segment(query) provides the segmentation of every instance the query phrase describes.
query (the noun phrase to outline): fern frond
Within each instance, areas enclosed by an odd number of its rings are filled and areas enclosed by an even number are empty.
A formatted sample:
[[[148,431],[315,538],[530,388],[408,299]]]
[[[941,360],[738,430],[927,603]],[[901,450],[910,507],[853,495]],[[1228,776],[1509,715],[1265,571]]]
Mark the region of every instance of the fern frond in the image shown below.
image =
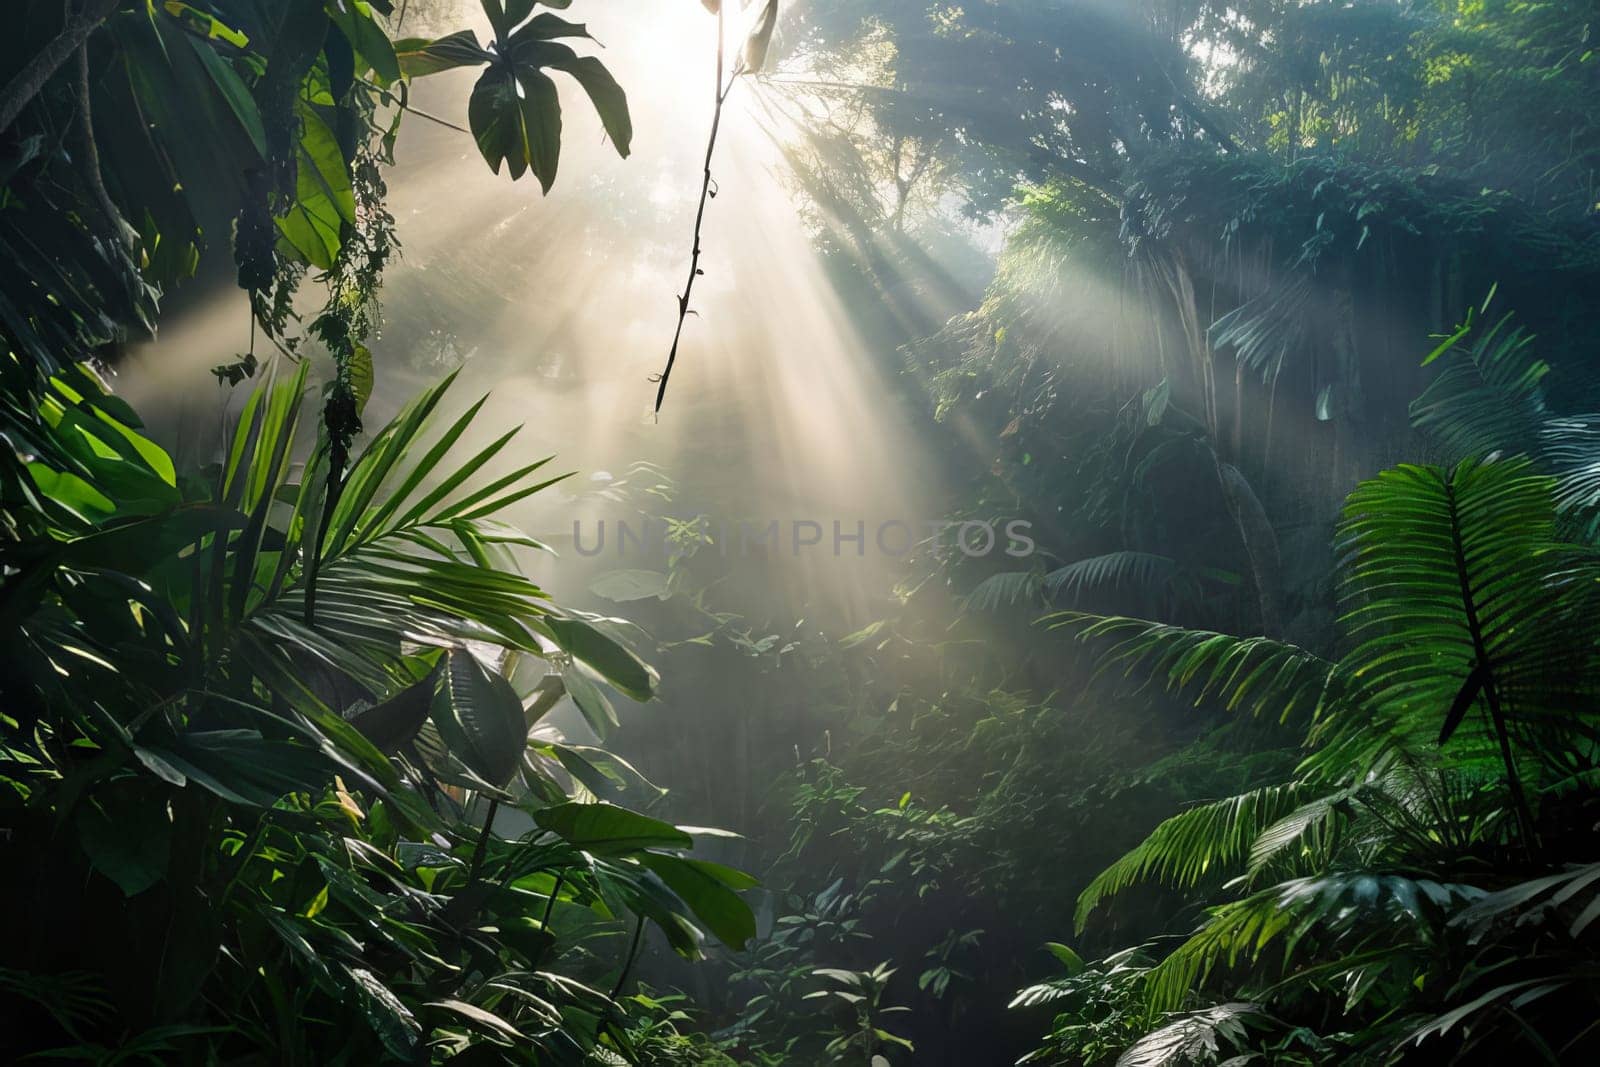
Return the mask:
[[[1293,782],[1265,787],[1192,808],[1160,823],[1142,843],[1100,873],[1079,896],[1075,913],[1075,924],[1080,933],[1094,909],[1104,900],[1133,885],[1152,879],[1175,888],[1191,888],[1207,876],[1237,865],[1247,857],[1261,832],[1299,806],[1307,789],[1303,783]]]
[[[1142,1037],[1125,1051],[1116,1062],[1116,1067],[1163,1067],[1215,1061],[1224,1048],[1240,1048],[1248,1035],[1249,1024],[1267,1018],[1261,1005],[1245,1002],[1230,1002],[1183,1014]]]

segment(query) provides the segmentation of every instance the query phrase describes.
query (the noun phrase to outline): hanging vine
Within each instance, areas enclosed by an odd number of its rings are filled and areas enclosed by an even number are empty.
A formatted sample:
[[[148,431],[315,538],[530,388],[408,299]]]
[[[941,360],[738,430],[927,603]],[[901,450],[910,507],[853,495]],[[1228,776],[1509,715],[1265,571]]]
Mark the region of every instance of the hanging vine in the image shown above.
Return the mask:
[[[766,0],[750,29],[741,52],[730,73],[725,77],[726,15],[721,0],[702,0],[702,5],[717,16],[717,45],[715,66],[713,115],[704,160],[701,192],[694,225],[688,273],[683,291],[677,298],[678,316],[664,370],[650,380],[659,384],[653,412],[659,415],[680,348],[684,325],[691,310],[691,298],[696,279],[705,272],[700,265],[702,250],[701,237],[708,201],[716,196],[717,191],[713,177],[712,164],[725,102],[742,75],[758,73],[765,63],[778,13],[778,0]]]

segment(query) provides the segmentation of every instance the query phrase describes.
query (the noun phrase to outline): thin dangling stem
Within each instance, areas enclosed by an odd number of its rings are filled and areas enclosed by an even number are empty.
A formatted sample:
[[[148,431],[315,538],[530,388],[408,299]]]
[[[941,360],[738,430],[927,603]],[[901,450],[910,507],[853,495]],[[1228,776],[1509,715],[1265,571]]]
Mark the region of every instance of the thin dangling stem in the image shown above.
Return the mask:
[[[622,970],[613,989],[610,994],[610,999],[615,1000],[622,990],[630,974],[637,957],[641,944],[644,925],[644,918],[641,913],[637,919],[630,948]]]
[[[690,310],[690,299],[696,278],[700,275],[701,233],[708,201],[713,195],[712,162],[725,100],[742,71],[742,66],[736,66],[731,79],[724,86],[725,52],[725,5],[719,5],[717,11],[718,27],[713,118],[704,159],[702,189],[695,221],[689,271],[683,292],[678,299],[678,320],[664,370],[655,381],[659,382],[654,411],[658,416],[678,354],[683,328]]]
[[[491,838],[493,823],[498,811],[499,803],[498,799],[491,799],[488,805],[486,816],[480,833],[478,845],[471,862],[468,878],[469,885],[478,881]]]

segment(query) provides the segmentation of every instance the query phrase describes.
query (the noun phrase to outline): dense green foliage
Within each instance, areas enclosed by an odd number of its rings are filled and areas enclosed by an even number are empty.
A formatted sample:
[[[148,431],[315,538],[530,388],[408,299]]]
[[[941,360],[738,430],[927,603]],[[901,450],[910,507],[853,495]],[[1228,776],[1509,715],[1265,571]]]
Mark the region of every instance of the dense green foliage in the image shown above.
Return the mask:
[[[820,604],[748,594],[751,575],[677,512],[677,474],[646,460],[590,494],[669,527],[665,560],[584,575],[624,619],[556,604],[521,568],[544,545],[509,522],[512,509],[561,481],[481,432],[482,400],[445,417],[454,375],[426,388],[381,429],[367,426],[384,271],[399,248],[386,185],[399,133],[415,78],[470,67],[466,130],[491,170],[552,188],[563,140],[557,73],[581,90],[620,155],[633,147],[627,100],[562,0],[482,0],[488,31],[401,38],[404,5],[345,0],[29,1],[0,52],[0,613],[0,857],[0,1052],[93,1062],[819,1064],[1574,1063],[1600,1055],[1600,788],[1600,400],[1588,299],[1600,277],[1600,72],[1594,0],[825,0],[737,5],[749,38],[723,53],[679,328],[689,317],[729,78],[763,94],[826,279],[939,471],[948,519],[1031,522],[1032,556],[965,554],[949,530],[922,540],[866,598],[873,621],[843,626]],[[175,460],[101,373],[168,308],[221,279],[245,290],[260,351],[218,354],[227,432],[210,463]],[[403,309],[405,329],[464,338],[493,294],[475,245],[443,257],[441,304]],[[720,35],[735,5],[680,2]],[[743,836],[677,825],[708,809]],[[551,722],[568,711],[592,742],[564,738]]]
[[[1494,1062],[1516,1055],[1573,1063],[1593,1054],[1593,654],[1593,427],[1592,324],[1582,310],[1600,259],[1589,167],[1596,74],[1591,4],[1515,3],[909,3],[813,3],[785,24],[802,139],[790,151],[796,186],[812,200],[817,241],[924,417],[963,519],[1027,516],[1043,551],[1023,564],[922,547],[873,625],[846,637],[718,612],[717,568],[680,558],[640,616],[661,638],[668,674],[729,670],[745,681],[697,693],[704,743],[752,767],[743,820],[777,900],[773,927],[714,1006],[729,1053],[763,1063],[861,1060],[854,1012],[826,1010],[837,971],[888,976],[872,1003],[907,1007],[869,1051],[893,1063]],[[969,312],[958,281],[925,251],[949,241],[953,192],[967,211],[1011,222],[991,283]],[[665,753],[676,787],[698,789],[709,770],[643,723],[618,740]],[[748,723],[738,694],[754,684],[773,694],[770,714]]]
[[[554,180],[560,110],[544,67],[573,74],[625,155],[631,128],[621,91],[601,65],[552,40],[586,32],[531,3],[483,4],[498,37],[492,54],[463,33],[436,41],[390,40],[387,3],[181,3],[28,5],[12,38],[3,108],[10,146],[0,220],[7,251],[3,325],[4,706],[0,713],[0,841],[7,867],[0,980],[4,1054],[93,1062],[591,1062],[691,1048],[658,1000],[625,994],[647,925],[685,956],[698,956],[708,934],[738,946],[755,932],[744,873],[687,854],[712,830],[686,830],[612,802],[659,795],[625,760],[565,740],[542,719],[567,696],[602,738],[617,724],[608,691],[645,701],[657,680],[608,619],[560,609],[518,570],[514,552],[544,547],[497,516],[553,483],[542,460],[489,476],[515,430],[462,458],[457,448],[483,401],[433,429],[450,378],[424,391],[378,432],[362,436],[382,271],[395,246],[383,179],[412,77],[462,63],[488,63],[468,110],[487,162]],[[102,386],[98,363],[156,318],[158,296],[230,253],[258,331],[280,355],[244,354],[216,371],[230,383],[256,375],[216,463],[186,470],[146,433],[135,411]],[[304,419],[312,358],[328,360],[321,420]],[[293,298],[311,270],[328,296],[303,324]]]
[[[478,1055],[579,1061],[598,1041],[628,1047],[615,997],[584,981],[607,970],[604,948],[585,944],[631,913],[658,926],[681,953],[699,952],[697,921],[735,945],[754,931],[736,892],[754,882],[718,864],[683,858],[694,837],[664,822],[595,799],[617,796],[637,773],[603,753],[528,734],[564,690],[605,730],[610,710],[598,684],[644,699],[653,675],[595,620],[561,611],[500,558],[526,536],[492,518],[511,501],[541,488],[538,463],[486,484],[475,475],[511,435],[454,467],[443,461],[475,407],[428,443],[423,432],[446,389],[427,390],[356,456],[336,505],[328,507],[326,440],[296,477],[289,462],[305,390],[305,364],[296,374],[253,391],[219,472],[178,472],[160,447],[58,379],[42,408],[53,433],[34,462],[7,468],[7,496],[36,506],[14,510],[7,603],[18,639],[7,646],[6,797],[11,854],[35,856],[6,892],[7,990],[25,1002],[6,1038],[14,1052],[51,1049],[74,1058],[115,1052],[279,1062]],[[300,546],[322,530],[315,591]],[[530,655],[554,665],[548,674],[525,669]]]

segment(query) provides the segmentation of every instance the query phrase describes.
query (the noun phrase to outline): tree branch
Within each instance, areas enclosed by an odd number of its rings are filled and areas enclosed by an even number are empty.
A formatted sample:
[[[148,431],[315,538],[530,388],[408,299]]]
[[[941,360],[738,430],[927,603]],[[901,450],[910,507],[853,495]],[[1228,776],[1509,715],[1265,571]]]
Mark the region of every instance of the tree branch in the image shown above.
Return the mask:
[[[86,42],[77,49],[76,91],[79,107],[79,121],[83,152],[83,176],[98,207],[104,216],[107,225],[124,247],[131,247],[135,241],[135,236],[110,196],[105,185],[93,125],[88,54],[88,46]]]
[[[87,0],[84,10],[75,16],[69,16],[60,34],[46,44],[0,91],[0,134],[8,131],[21,113],[69,58],[82,47],[92,33],[114,12],[122,0]]]

